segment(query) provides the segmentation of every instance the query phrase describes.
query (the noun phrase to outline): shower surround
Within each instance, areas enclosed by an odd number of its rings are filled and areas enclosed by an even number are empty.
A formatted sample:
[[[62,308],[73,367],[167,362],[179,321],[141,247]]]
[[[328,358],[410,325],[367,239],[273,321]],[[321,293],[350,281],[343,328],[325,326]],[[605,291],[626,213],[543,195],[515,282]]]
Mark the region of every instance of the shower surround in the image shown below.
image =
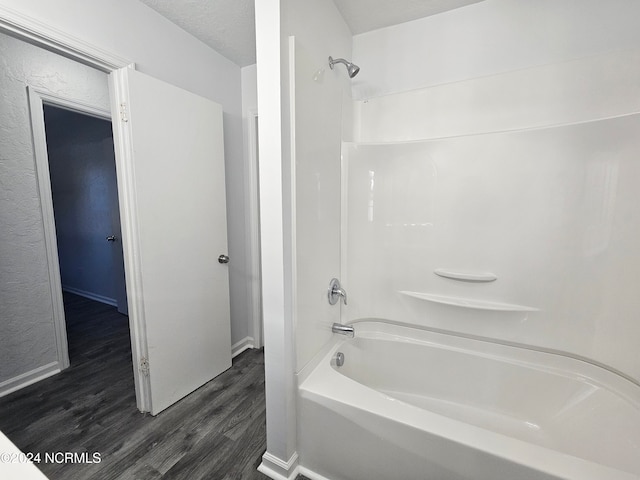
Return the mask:
[[[342,143],[342,228],[341,279],[350,301],[341,307],[341,322],[355,326],[355,340],[333,339],[299,375],[299,428],[301,471],[311,478],[419,478],[424,472],[441,479],[515,478],[630,479],[640,476],[640,448],[629,440],[640,437],[640,366],[635,352],[636,270],[628,265],[640,235],[640,218],[634,214],[637,197],[636,179],[640,177],[640,107],[636,88],[615,88],[640,76],[638,68],[628,68],[611,84],[610,68],[639,64],[638,52],[623,52],[552,64],[514,72],[355,102],[354,140]],[[624,99],[584,105],[584,92],[613,91]],[[544,79],[559,79],[563,82],[546,82],[544,92],[532,88]],[[345,367],[335,367],[336,352],[344,353]]]
[[[343,321],[378,318],[541,349],[591,361],[640,383],[640,365],[636,347],[640,334],[633,320],[637,314],[637,268],[630,268],[640,236],[640,218],[636,214],[640,143],[640,132],[639,70],[639,51],[602,55],[357,102],[360,141],[343,144],[343,158],[346,183],[343,211],[346,234],[342,280],[350,295],[350,304],[343,308]],[[440,271],[489,277],[492,281],[465,281],[436,274]],[[611,92],[612,102],[585,101],[597,92]]]
[[[279,90],[261,92],[262,101],[283,94],[272,116],[260,107],[266,133],[272,124],[282,128],[261,136],[261,176],[282,167],[282,202],[264,196],[265,220],[282,213],[284,238],[262,254],[264,263],[284,252],[284,272],[265,273],[265,317],[268,439],[262,470],[281,480],[302,473],[313,479],[352,480],[378,478],[477,478],[533,478],[571,477],[566,473],[582,461],[596,479],[637,478],[636,449],[640,353],[635,292],[640,224],[635,213],[640,95],[640,33],[634,20],[640,13],[638,2],[586,0],[487,0],[431,17],[352,36],[332,1],[281,2],[279,37],[271,54],[285,53],[273,72],[284,73]],[[561,439],[559,415],[582,417],[593,405],[601,412],[577,423],[584,427],[573,451]],[[348,305],[329,305],[326,288],[335,276],[348,294]],[[327,57],[352,59],[362,70],[351,80],[342,67],[331,71]],[[335,321],[356,327],[353,342],[330,331]],[[342,373],[331,365],[337,352],[345,354]],[[284,286],[284,301],[269,292],[272,285]],[[551,457],[555,471],[543,469]],[[528,401],[511,402],[522,392]]]

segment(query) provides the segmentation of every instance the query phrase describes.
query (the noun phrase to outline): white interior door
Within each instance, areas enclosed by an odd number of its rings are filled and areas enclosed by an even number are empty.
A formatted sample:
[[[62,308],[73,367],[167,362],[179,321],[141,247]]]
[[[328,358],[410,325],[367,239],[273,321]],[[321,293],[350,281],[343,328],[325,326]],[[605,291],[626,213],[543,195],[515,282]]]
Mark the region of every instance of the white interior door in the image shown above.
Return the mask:
[[[109,236],[105,239],[109,243],[108,248],[112,248],[112,265],[115,287],[114,289],[118,312],[128,316],[128,304],[126,290],[124,261],[123,254],[121,224],[117,189],[117,185],[114,178],[113,182],[109,182],[109,190],[113,189],[113,194],[109,196],[110,204],[110,230],[108,230]]]
[[[112,248],[114,249],[113,264],[113,268],[115,280],[115,290],[117,306],[117,311],[124,315],[128,315],[128,305],[125,280],[124,262],[122,244],[122,235],[120,226],[119,209],[116,201],[116,205],[112,209],[112,217],[116,217],[112,221],[112,227],[111,231],[114,238]]]
[[[227,252],[222,110],[218,104],[130,69],[122,69],[111,74],[112,96],[124,251],[138,407],[155,415],[231,366],[228,266],[218,262],[218,256]]]

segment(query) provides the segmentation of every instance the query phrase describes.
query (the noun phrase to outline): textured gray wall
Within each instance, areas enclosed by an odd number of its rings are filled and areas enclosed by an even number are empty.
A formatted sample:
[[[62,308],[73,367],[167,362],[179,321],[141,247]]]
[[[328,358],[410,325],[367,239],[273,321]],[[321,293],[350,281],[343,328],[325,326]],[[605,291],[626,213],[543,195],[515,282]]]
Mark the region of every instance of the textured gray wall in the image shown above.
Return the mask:
[[[51,296],[44,239],[43,221],[38,190],[27,97],[27,85],[109,108],[109,98],[106,74],[7,36],[0,34],[0,327],[0,383],[55,361],[56,355]]]

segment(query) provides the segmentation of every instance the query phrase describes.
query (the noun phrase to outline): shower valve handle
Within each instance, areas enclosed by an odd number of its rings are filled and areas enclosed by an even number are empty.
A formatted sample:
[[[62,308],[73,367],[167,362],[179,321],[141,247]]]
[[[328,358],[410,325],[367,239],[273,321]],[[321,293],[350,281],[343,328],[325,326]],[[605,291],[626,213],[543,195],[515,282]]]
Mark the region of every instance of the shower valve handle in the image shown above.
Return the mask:
[[[328,300],[331,306],[332,305],[336,304],[341,297],[345,305],[347,305],[347,294],[345,290],[341,288],[339,280],[334,277],[330,282],[328,293]]]

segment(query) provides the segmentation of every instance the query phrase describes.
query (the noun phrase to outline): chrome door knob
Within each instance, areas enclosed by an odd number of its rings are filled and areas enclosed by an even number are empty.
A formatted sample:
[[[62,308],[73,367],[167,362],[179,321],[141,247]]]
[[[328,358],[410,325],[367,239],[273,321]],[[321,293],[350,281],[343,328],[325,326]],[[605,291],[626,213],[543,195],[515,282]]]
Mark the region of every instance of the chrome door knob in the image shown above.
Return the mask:
[[[111,235],[106,237],[106,240],[110,242],[114,242],[118,239],[117,238],[115,235]]]
[[[222,254],[218,257],[218,262],[222,264],[226,264],[229,263],[229,256]]]

